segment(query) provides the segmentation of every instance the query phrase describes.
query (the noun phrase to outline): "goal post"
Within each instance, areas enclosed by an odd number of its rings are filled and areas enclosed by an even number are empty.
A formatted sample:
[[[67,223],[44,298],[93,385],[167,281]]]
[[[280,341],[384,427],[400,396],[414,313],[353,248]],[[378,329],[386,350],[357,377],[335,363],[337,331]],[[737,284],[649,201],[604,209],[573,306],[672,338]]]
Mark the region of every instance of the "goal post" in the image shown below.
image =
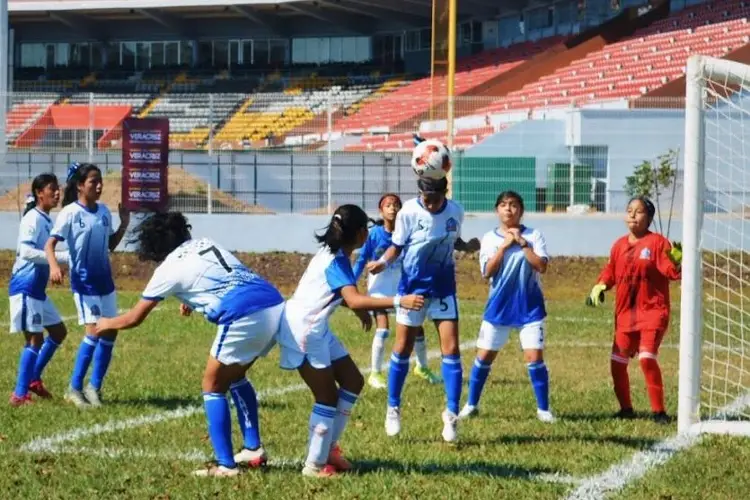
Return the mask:
[[[683,250],[680,325],[678,432],[701,432],[750,435],[750,237],[750,65],[703,56],[693,56],[688,60],[686,79],[684,165],[684,194],[682,212],[682,238]]]

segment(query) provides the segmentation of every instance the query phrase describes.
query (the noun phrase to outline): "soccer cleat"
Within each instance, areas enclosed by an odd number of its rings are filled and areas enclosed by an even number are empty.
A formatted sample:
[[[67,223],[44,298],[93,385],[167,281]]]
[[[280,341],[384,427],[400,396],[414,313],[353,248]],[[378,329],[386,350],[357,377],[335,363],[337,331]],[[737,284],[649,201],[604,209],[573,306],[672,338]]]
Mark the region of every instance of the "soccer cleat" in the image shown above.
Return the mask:
[[[622,409],[614,415],[614,418],[621,419],[633,419],[636,417],[635,413],[632,408],[624,408],[626,409]]]
[[[91,406],[98,407],[102,406],[101,395],[101,391],[97,389],[90,384],[89,384],[84,388],[83,393],[85,397]]]
[[[30,383],[29,390],[41,398],[46,399],[51,399],[52,395],[46,388],[41,380],[37,380]]]
[[[352,470],[353,466],[350,461],[346,459],[343,455],[343,451],[338,444],[334,444],[328,457],[327,464],[334,467],[337,472],[347,472]]]
[[[75,390],[71,387],[69,387],[64,396],[65,400],[72,403],[77,407],[82,408],[86,408],[90,406],[89,402],[87,400],[82,391]]]
[[[379,372],[371,372],[368,378],[368,385],[375,389],[383,389],[387,387],[387,382],[383,374]]]
[[[234,455],[235,462],[239,464],[244,464],[249,468],[259,468],[266,465],[268,459],[265,449],[261,446],[255,450],[244,448],[241,451]]]
[[[438,384],[443,380],[439,376],[435,374],[426,366],[422,367],[417,365],[414,369],[414,374],[421,378],[425,380],[430,384]]]
[[[475,417],[479,415],[479,410],[478,406],[474,406],[466,404],[459,413],[458,418],[461,419],[470,418]]]
[[[553,415],[551,411],[547,411],[539,409],[537,409],[537,417],[541,422],[548,423],[554,423],[556,420],[555,416]]]
[[[669,424],[671,423],[671,419],[667,413],[665,412],[655,412],[654,414],[653,412],[651,417],[654,422],[658,424],[665,425]]]
[[[390,405],[387,409],[385,424],[386,434],[391,437],[395,436],[399,434],[401,430],[401,423],[400,408],[396,407],[390,407]]]
[[[326,464],[322,468],[312,465],[308,465],[306,464],[302,470],[302,475],[309,477],[324,478],[331,478],[339,475],[335,468],[331,465]]]
[[[239,467],[230,468],[213,463],[208,463],[204,468],[193,471],[192,475],[199,477],[237,477],[241,472]]]
[[[444,425],[442,433],[443,440],[447,442],[452,442],[456,441],[457,437],[457,430],[458,416],[454,413],[446,409],[442,414],[442,418]]]
[[[15,407],[26,406],[24,405],[33,404],[33,401],[30,394],[28,394],[22,397],[17,396],[13,392],[10,397],[9,402],[10,406]]]

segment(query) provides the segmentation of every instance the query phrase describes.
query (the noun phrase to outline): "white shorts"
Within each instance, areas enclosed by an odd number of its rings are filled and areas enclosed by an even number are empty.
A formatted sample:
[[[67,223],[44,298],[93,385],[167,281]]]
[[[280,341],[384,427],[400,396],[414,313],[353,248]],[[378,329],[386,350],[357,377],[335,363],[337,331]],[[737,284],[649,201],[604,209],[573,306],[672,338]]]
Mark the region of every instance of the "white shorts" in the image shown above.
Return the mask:
[[[484,320],[481,325],[477,340],[476,347],[483,350],[498,351],[507,343],[512,327],[502,326],[496,326]],[[542,320],[525,325],[519,329],[519,338],[522,350],[544,350],[544,338],[545,322]]]
[[[455,295],[443,298],[439,298],[425,299],[425,303],[422,309],[418,311],[402,308],[398,308],[396,315],[396,322],[399,324],[413,327],[422,326],[426,318],[433,320],[458,320],[458,303]]]
[[[288,370],[297,369],[307,360],[314,369],[329,368],[334,361],[346,357],[349,353],[332,331],[328,329],[322,334],[315,333],[303,335],[295,335],[286,320],[283,320],[279,331],[279,341],[281,354],[280,367]]]
[[[44,300],[38,300],[23,294],[17,294],[9,297],[10,305],[9,309],[10,317],[10,333],[26,332],[31,333],[42,333],[46,327],[62,323],[62,320],[55,306],[49,297]]]
[[[118,315],[116,291],[103,296],[93,295],[84,295],[74,292],[74,300],[78,314],[78,325],[95,324],[100,317],[112,318]]]
[[[281,303],[275,306],[261,310],[239,319],[227,325],[220,325],[210,352],[211,356],[224,365],[230,365],[234,364],[247,365],[259,357],[265,357],[276,344],[277,334],[283,314],[285,304]]]

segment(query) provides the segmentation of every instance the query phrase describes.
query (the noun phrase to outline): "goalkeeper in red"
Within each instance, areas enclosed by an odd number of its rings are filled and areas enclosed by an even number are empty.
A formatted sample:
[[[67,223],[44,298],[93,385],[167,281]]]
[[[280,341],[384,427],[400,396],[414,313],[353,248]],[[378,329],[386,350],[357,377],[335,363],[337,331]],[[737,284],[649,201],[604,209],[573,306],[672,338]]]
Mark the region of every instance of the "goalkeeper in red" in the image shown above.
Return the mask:
[[[600,306],[604,301],[604,292],[616,286],[615,307],[615,335],[610,363],[615,393],[621,409],[615,416],[619,418],[631,418],[635,416],[631,400],[628,367],[629,360],[637,354],[645,378],[652,411],[652,419],[659,423],[669,423],[669,418],[665,410],[663,385],[661,372],[657,359],[659,347],[666,332],[670,316],[669,280],[680,280],[682,251],[679,245],[672,246],[667,238],[649,230],[656,211],[652,202],[644,197],[635,197],[628,204],[626,222],[629,233],[616,241],[612,247],[610,257],[590,295],[589,305]]]

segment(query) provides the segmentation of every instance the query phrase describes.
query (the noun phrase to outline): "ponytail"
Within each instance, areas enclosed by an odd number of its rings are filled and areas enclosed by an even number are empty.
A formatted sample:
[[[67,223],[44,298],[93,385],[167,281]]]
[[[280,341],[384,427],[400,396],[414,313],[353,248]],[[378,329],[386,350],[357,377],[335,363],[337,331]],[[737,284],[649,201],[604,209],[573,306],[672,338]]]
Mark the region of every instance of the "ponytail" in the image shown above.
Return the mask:
[[[324,233],[315,235],[317,242],[326,247],[333,253],[336,253],[344,247],[355,243],[357,239],[358,234],[362,229],[366,229],[369,222],[371,221],[363,210],[357,205],[350,204],[343,205],[336,209]]]
[[[26,195],[25,203],[26,203],[24,208],[23,215],[25,216],[27,213],[35,208],[37,204],[37,201],[36,194],[33,192]]]

